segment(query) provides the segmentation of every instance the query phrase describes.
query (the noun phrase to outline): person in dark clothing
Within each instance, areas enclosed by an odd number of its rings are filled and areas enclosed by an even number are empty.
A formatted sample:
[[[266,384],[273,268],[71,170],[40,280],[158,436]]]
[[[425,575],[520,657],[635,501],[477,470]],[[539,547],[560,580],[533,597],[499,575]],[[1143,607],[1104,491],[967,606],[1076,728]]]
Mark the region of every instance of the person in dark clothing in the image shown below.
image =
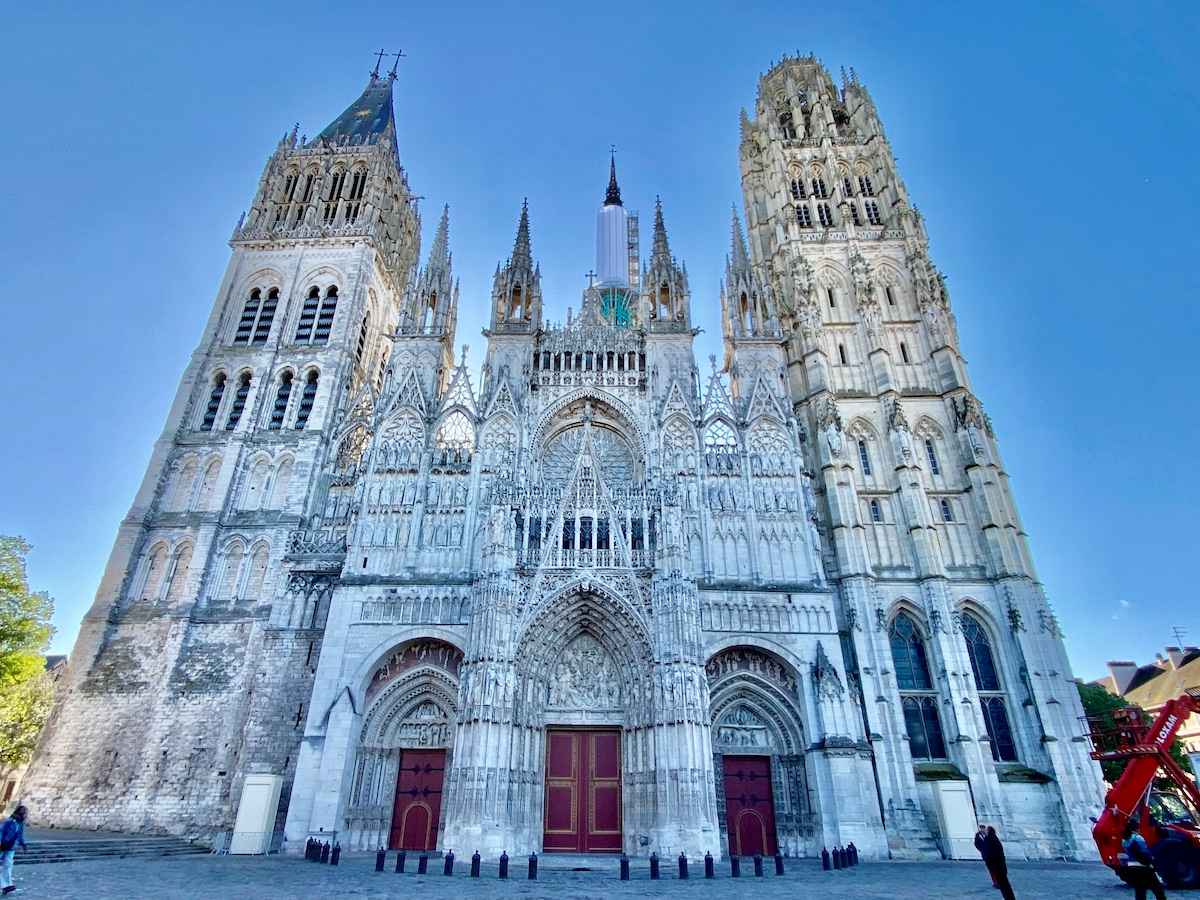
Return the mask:
[[[27,848],[24,838],[24,824],[27,814],[27,807],[19,804],[12,814],[0,827],[0,894],[8,895],[16,891],[12,871],[16,848],[19,843],[23,850]]]
[[[979,848],[985,864],[992,878],[994,886],[1000,890],[1004,900],[1015,900],[1015,896],[1007,874],[1007,864],[1002,844],[993,826],[987,826],[981,840],[977,837],[977,847]]]
[[[1166,900],[1166,893],[1155,872],[1148,844],[1143,836],[1139,833],[1136,821],[1132,820],[1126,823],[1122,845],[1127,861],[1122,867],[1121,874],[1125,881],[1134,887],[1136,900],[1146,900],[1148,890],[1152,891],[1157,900]]]
[[[982,859],[984,856],[984,843],[987,831],[987,827],[981,824],[974,838],[974,844]],[[998,888],[994,878],[993,879],[993,887]],[[989,875],[991,874],[989,868]]]

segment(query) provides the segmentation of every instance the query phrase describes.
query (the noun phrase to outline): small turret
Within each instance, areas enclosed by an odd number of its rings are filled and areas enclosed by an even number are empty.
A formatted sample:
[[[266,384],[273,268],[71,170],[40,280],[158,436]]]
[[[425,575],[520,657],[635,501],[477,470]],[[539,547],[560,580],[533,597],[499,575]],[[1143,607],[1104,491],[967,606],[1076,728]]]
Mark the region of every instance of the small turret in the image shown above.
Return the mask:
[[[527,199],[522,206],[514,247],[511,257],[495,274],[492,299],[493,303],[492,330],[497,332],[518,333],[529,333],[537,331],[541,325],[541,306],[540,269],[534,262],[532,257]]]
[[[452,261],[448,240],[448,206],[445,206],[436,231],[434,241],[425,265],[420,271],[406,298],[401,314],[399,333],[406,335],[420,335],[438,337],[446,342],[447,347],[453,347],[458,299],[458,288],[452,272]]]
[[[643,278],[643,307],[650,311],[649,328],[654,331],[686,329],[690,327],[690,293],[685,269],[680,266],[671,254],[663,216],[661,200],[656,197],[656,205],[651,259],[645,270]]]
[[[762,338],[778,339],[781,334],[777,308],[769,287],[761,280],[751,264],[736,207],[732,212],[731,233],[731,252],[726,261],[725,277],[720,291],[725,339]]]

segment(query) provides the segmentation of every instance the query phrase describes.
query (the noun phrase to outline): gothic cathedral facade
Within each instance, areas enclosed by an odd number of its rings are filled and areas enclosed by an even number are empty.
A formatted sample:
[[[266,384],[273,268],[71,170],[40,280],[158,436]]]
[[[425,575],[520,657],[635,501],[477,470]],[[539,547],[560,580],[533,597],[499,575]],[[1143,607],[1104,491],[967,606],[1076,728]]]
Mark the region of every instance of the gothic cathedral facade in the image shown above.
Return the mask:
[[[868,858],[956,855],[947,796],[1003,829],[1011,854],[1093,857],[1089,818],[1102,797],[1099,772],[1078,735],[1081,710],[1059,629],[1036,576],[992,427],[967,379],[948,294],[866,88],[852,75],[838,86],[815,58],[789,57],[761,77],[754,117],[742,112],[740,155],[745,227],[735,210],[720,300],[724,360],[698,366],[688,270],[673,255],[660,203],[643,258],[637,217],[625,210],[614,165],[597,219],[596,272],[564,324],[546,319],[528,209],[522,207],[512,253],[495,271],[481,377],[454,353],[459,288],[453,274],[447,210],[422,263],[418,207],[399,159],[391,77],[374,74],[361,97],[314,139],[287,134],[269,159],[251,208],[232,234],[230,265],[78,640],[26,787],[35,818],[62,826],[171,831],[214,840],[234,830],[250,784],[274,786],[276,845],[334,833],[345,847],[500,851],[811,855],[852,841]]]

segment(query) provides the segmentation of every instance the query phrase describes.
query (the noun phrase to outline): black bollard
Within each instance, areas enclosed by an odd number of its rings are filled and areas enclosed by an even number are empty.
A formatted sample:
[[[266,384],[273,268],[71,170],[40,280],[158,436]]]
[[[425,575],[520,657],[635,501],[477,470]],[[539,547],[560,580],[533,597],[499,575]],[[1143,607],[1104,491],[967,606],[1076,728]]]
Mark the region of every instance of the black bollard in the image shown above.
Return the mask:
[[[622,853],[620,858],[619,877],[620,880],[625,881],[629,881],[630,867],[629,860],[626,854]]]
[[[418,860],[418,867],[417,874],[424,875],[422,874],[427,874],[428,864],[428,856],[422,852]]]
[[[756,877],[762,877],[764,873],[763,866],[763,858],[761,854],[755,854],[754,859],[754,869]]]
[[[731,877],[737,878],[740,877],[740,857],[736,855],[731,855],[730,860]]]
[[[538,876],[538,858],[536,853],[531,853],[528,862],[528,880],[536,880]]]
[[[480,878],[481,858],[477,850],[471,858],[471,864],[470,877],[475,878]]]
[[[659,861],[656,852],[652,852],[650,859],[650,876],[651,880],[656,880],[660,878]]]
[[[842,868],[845,869],[850,867],[849,854],[845,847],[841,847],[841,852]]]
[[[443,875],[448,876],[453,876],[454,859],[454,855],[452,850],[449,850],[444,858]]]
[[[834,869],[837,870],[844,868],[844,862],[841,848],[835,846],[833,851]]]
[[[678,861],[679,877],[681,880],[685,880],[689,878],[688,869],[688,860],[685,854],[681,852]]]
[[[383,872],[386,858],[386,853],[382,847],[380,847],[377,852],[375,862],[375,872]]]
[[[714,862],[710,852],[706,851],[704,867],[705,867],[705,879],[712,879],[715,877]]]
[[[311,837],[306,841],[304,853],[304,858],[309,861],[311,861],[312,855],[311,849],[312,847],[312,841]]]
[[[322,845],[319,859],[322,864],[326,864],[329,862],[330,854],[330,847],[328,843],[323,843]]]
[[[852,866],[857,866],[859,862],[859,857],[857,849],[853,842],[850,842],[847,847],[850,857],[850,862]]]
[[[396,859],[395,870],[394,870],[396,874],[404,873],[406,862],[406,852],[403,850],[399,851]]]
[[[340,843],[336,843],[333,848],[330,859],[330,865],[335,866],[339,865],[341,852]]]
[[[827,871],[831,870],[831,861],[830,854],[827,848],[823,847],[821,853],[822,870]]]
[[[499,879],[508,879],[509,862],[509,858],[505,850],[503,851],[499,861]]]
[[[775,867],[775,874],[781,877],[784,873],[784,859],[781,853],[777,852],[774,857]]]

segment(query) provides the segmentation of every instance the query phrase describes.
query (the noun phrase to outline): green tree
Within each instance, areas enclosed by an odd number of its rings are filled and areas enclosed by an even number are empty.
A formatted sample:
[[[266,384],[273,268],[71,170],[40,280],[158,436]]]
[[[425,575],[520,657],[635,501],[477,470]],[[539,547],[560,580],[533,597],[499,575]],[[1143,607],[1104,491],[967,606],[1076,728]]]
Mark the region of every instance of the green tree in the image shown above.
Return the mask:
[[[52,682],[45,672],[44,654],[54,633],[50,622],[53,612],[53,602],[47,593],[29,591],[25,559],[30,548],[20,537],[0,536],[0,765],[11,766],[27,763],[50,708]]]
[[[1098,729],[1110,729],[1115,727],[1113,711],[1137,705],[1110,693],[1100,685],[1077,682],[1080,697],[1085,713]],[[1115,760],[1100,762],[1105,780],[1111,784],[1117,780],[1124,770],[1127,761]],[[1170,755],[1185,772],[1193,772],[1190,762],[1184,754],[1180,744],[1177,740],[1170,748]]]

